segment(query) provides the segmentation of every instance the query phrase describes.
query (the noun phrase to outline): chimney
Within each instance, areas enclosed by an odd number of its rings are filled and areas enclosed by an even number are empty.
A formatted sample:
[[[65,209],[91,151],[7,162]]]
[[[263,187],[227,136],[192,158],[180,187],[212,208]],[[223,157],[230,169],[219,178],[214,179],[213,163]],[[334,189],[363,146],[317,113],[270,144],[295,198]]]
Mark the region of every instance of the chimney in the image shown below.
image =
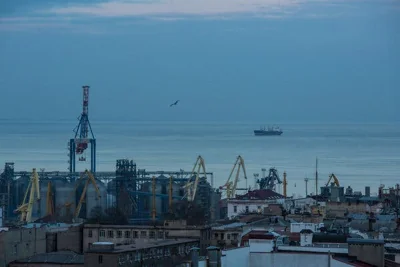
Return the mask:
[[[221,267],[221,255],[218,247],[212,246],[208,247],[207,246],[208,262],[208,267]]]
[[[191,247],[191,267],[198,267],[199,265],[199,250],[201,250],[197,247],[193,247],[192,249]]]
[[[365,188],[365,195],[366,197],[370,197],[370,188],[371,187],[367,186]]]

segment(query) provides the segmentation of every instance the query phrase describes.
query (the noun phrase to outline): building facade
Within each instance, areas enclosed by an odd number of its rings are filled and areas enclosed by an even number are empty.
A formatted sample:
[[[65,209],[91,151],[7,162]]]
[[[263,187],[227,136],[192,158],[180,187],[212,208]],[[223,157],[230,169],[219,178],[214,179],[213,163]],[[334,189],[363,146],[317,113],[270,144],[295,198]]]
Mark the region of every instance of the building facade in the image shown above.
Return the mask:
[[[91,244],[98,242],[111,242],[115,244],[132,244],[139,240],[160,240],[178,238],[191,238],[200,240],[199,247],[201,252],[205,253],[206,248],[211,245],[211,227],[205,227],[187,226],[184,222],[178,223],[173,221],[167,222],[162,226],[136,225],[111,225],[89,224],[84,225],[83,232],[83,252],[87,251]]]

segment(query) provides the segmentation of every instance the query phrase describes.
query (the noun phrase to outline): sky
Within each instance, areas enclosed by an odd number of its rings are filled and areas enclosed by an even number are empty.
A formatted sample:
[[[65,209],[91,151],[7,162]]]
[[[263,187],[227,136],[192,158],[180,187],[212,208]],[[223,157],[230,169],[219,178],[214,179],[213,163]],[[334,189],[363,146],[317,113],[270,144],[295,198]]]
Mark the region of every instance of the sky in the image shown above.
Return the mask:
[[[399,122],[400,108],[400,1],[394,0],[162,0],[111,1],[87,0],[75,1],[45,0],[1,0],[0,5],[0,119],[59,120],[77,119],[81,111],[82,85],[90,85],[89,117],[94,120],[194,121],[330,122]],[[168,105],[179,99],[180,103],[171,109]]]

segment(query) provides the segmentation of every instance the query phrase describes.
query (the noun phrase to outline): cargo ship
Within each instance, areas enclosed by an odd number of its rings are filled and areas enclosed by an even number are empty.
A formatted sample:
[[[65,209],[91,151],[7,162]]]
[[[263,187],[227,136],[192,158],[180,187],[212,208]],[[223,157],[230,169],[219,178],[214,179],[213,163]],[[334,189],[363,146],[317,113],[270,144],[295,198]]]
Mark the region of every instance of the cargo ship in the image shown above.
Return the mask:
[[[264,127],[260,127],[260,129],[258,130],[254,130],[254,134],[257,136],[278,136],[282,134],[284,132],[278,127],[268,127],[267,129]]]

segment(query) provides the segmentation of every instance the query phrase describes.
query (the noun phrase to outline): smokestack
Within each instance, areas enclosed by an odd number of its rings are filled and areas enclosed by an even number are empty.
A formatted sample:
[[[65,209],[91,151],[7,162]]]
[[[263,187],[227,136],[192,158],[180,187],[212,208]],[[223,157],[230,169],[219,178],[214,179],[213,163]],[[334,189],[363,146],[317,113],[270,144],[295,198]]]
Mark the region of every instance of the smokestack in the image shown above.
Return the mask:
[[[367,186],[365,188],[365,195],[366,197],[370,197],[370,188],[371,187]]]
[[[192,249],[191,247],[191,267],[198,267],[199,265],[199,250],[201,250],[197,247],[193,247]]]
[[[221,267],[221,256],[219,252],[219,248],[214,246],[209,246],[211,247],[207,247],[208,261],[208,267]]]

